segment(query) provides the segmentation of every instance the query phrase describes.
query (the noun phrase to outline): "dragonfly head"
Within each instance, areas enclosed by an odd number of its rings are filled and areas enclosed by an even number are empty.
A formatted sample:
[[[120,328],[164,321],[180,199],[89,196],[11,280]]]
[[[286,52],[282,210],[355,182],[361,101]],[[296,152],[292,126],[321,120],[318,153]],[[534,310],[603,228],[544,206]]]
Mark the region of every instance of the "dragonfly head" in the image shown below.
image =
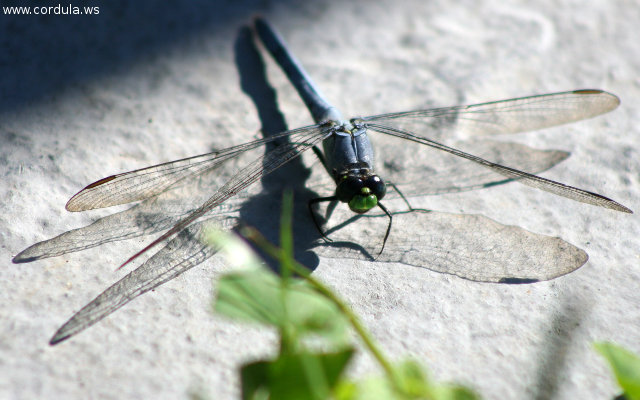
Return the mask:
[[[341,176],[336,189],[336,195],[339,200],[348,204],[350,209],[354,212],[361,214],[366,212],[377,205],[379,200],[383,198],[386,193],[386,184],[378,175],[370,174],[346,173]]]

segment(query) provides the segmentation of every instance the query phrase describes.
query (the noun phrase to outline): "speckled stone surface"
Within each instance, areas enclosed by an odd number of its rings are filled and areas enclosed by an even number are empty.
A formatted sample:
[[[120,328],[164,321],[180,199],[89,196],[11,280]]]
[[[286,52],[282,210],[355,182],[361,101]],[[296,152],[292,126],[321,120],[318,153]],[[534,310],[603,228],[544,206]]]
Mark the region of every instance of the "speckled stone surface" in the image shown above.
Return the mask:
[[[397,1],[312,2],[300,7],[297,2],[239,1],[226,5],[210,3],[111,2],[99,4],[100,14],[92,16],[1,16],[0,21],[0,199],[0,260],[0,399],[59,398],[185,398],[191,393],[202,393],[216,399],[239,398],[238,369],[242,363],[275,353],[278,341],[272,330],[234,323],[209,314],[213,280],[230,267],[215,257],[133,302],[83,333],[53,348],[47,344],[53,332],[76,311],[128,272],[114,269],[151,239],[147,236],[27,264],[11,264],[11,257],[32,244],[86,224],[114,210],[69,213],[63,208],[68,198],[88,183],[108,175],[222,148],[256,138],[261,126],[256,107],[241,88],[238,61],[240,28],[262,13],[280,31],[329,99],[347,115],[364,115],[426,107],[446,106],[581,88],[602,88],[617,94],[623,102],[616,111],[596,119],[516,137],[512,140],[538,148],[571,151],[571,157],[543,176],[606,194],[638,212],[640,157],[638,112],[640,56],[636,35],[640,6],[634,1],[451,2]],[[482,215],[541,234],[559,237],[585,250],[591,258],[580,270],[555,280],[528,285],[481,284],[407,265],[320,258],[314,274],[328,283],[352,305],[386,352],[396,358],[411,356],[423,362],[437,379],[465,383],[488,399],[560,398],[565,399],[610,399],[617,391],[602,359],[592,350],[592,341],[614,341],[640,353],[640,272],[640,223],[637,216],[597,209],[514,184],[483,190],[413,199],[411,204],[441,211]],[[280,108],[291,128],[311,123],[307,111],[282,76],[270,67],[270,80],[277,92]],[[359,356],[351,367],[357,376],[378,371],[369,356]]]

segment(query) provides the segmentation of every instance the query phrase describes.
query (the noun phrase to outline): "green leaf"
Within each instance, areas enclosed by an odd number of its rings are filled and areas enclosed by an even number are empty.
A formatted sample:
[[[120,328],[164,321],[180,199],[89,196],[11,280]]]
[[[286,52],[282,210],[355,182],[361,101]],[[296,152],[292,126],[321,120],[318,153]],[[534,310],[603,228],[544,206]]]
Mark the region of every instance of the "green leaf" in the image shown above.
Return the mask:
[[[397,392],[395,392],[387,376],[379,377],[365,379],[364,381],[356,384],[357,390],[354,391],[352,387],[348,393],[350,397],[345,397],[342,388],[336,397],[340,400],[388,400],[403,399],[406,397],[400,397]]]
[[[481,398],[476,394],[470,389],[462,386],[454,385],[439,385],[433,389],[432,394],[432,398],[436,400],[476,400]]]
[[[243,400],[265,400],[269,398],[269,368],[270,362],[266,361],[260,361],[244,365],[241,369],[240,373],[241,377],[242,396]]]
[[[277,296],[281,289],[279,280],[275,276],[262,269],[258,269],[250,271],[241,271],[224,274],[219,281],[217,295],[214,306],[215,311],[232,318],[253,322],[278,326],[282,324],[282,309],[281,301]]]
[[[354,400],[358,399],[359,389],[357,383],[349,380],[344,379],[339,381],[334,390],[334,396],[335,400]]]
[[[430,383],[429,382],[426,373],[424,373],[420,365],[413,361],[408,360],[394,367],[394,371],[403,393],[407,394],[410,398],[414,396],[418,398],[429,392]]]
[[[471,400],[478,399],[478,396],[469,389],[461,386],[442,384],[437,384],[431,381],[418,363],[408,360],[393,366],[393,377],[386,375],[382,377],[369,378],[360,383],[355,383],[347,381],[341,383],[336,390],[336,400],[403,400],[418,399],[441,400]]]
[[[640,358],[622,347],[611,343],[602,342],[593,344],[597,351],[608,361],[616,379],[619,385],[623,390],[626,397],[631,400],[640,400]]]
[[[244,366],[241,371],[243,399],[259,399],[266,398],[288,400],[308,399],[313,400],[323,400],[329,398],[353,353],[353,347],[336,353],[318,353],[304,352],[282,354],[275,361],[263,361],[249,364]]]
[[[315,334],[325,335],[327,339],[336,344],[344,343],[346,339],[347,327],[346,321],[334,303],[318,292],[306,282],[299,280],[291,280],[289,285],[284,286],[280,278],[270,271],[262,268],[256,270],[232,272],[221,277],[218,286],[218,292],[214,307],[215,311],[230,317],[252,322],[272,325],[282,330],[293,333],[294,337]]]

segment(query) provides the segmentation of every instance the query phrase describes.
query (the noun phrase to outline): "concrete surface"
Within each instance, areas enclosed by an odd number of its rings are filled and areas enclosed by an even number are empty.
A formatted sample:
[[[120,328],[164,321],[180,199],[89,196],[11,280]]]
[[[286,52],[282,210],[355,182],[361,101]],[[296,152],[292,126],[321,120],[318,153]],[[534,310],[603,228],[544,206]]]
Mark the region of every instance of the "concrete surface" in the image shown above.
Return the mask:
[[[98,16],[0,16],[0,99],[0,199],[0,260],[0,399],[57,398],[184,398],[199,392],[216,399],[239,398],[237,370],[242,363],[273,354],[277,343],[273,331],[232,323],[209,314],[213,279],[230,268],[215,257],[133,302],[85,332],[57,346],[47,346],[52,333],[76,311],[126,273],[114,268],[150,240],[147,236],[28,264],[11,264],[11,258],[26,247],[114,212],[106,210],[70,214],[63,209],[68,198],[88,183],[108,175],[242,143],[256,137],[261,124],[254,105],[240,87],[235,44],[242,26],[258,13],[267,17],[281,32],[325,93],[348,116],[468,103],[580,88],[602,88],[617,94],[623,103],[616,111],[597,119],[512,138],[535,147],[571,151],[570,158],[543,176],[603,193],[639,212],[640,124],[638,114],[640,54],[636,36],[640,7],[635,1],[471,1],[422,1],[289,2],[244,1],[220,4],[212,2],[111,2],[101,4]],[[442,211],[484,215],[505,224],[564,239],[588,252],[590,259],[582,269],[556,280],[528,285],[482,284],[405,265],[321,258],[314,274],[327,282],[353,306],[387,353],[398,359],[408,355],[424,362],[437,379],[469,384],[486,399],[609,399],[618,391],[603,361],[591,348],[592,341],[614,341],[640,353],[639,271],[640,223],[636,215],[626,215],[579,204],[514,184],[484,190],[416,199],[411,204]],[[289,127],[310,124],[309,115],[281,75],[269,72]],[[353,374],[364,375],[378,371],[366,355],[353,363]]]

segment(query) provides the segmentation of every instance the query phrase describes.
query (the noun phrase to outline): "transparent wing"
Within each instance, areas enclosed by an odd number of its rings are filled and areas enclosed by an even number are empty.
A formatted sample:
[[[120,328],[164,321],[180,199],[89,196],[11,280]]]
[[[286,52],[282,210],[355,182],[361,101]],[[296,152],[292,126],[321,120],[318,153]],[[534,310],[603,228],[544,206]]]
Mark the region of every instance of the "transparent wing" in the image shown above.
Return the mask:
[[[424,146],[418,152],[415,146],[398,146],[399,139],[385,135],[376,135],[374,145],[388,144],[387,151],[375,153],[379,160],[376,170],[389,183],[393,183],[406,196],[420,196],[462,192],[488,187],[510,181],[510,179],[487,168],[480,167],[476,164],[441,151]],[[538,173],[551,168],[569,157],[569,153],[564,151],[535,149],[525,145],[515,143],[486,140],[474,140],[454,144],[455,148],[472,149],[474,154],[502,165],[507,165],[532,173]],[[394,190],[386,194],[393,197]]]
[[[98,296],[69,319],[54,335],[50,341],[51,345],[59,343],[96,323],[137,297],[172,279],[209,258],[217,252],[202,237],[205,232],[206,221],[202,223],[196,223],[184,230],[143,264],[110,287]]]
[[[101,294],[77,313],[56,332],[50,343],[56,344],[87,328],[113,312],[138,296],[170,280],[215,254],[215,250],[209,247],[202,237],[203,225],[212,221],[195,221],[265,175],[271,173],[309,148],[322,140],[331,133],[328,129],[313,126],[299,130],[288,137],[296,139],[295,143],[283,143],[255,160],[236,174],[211,197],[195,210],[174,224],[169,231],[129,259],[132,260],[161,242],[177,234],[169,243],[143,264]],[[231,224],[232,218],[228,218],[227,227]]]
[[[493,171],[436,149],[426,147],[417,152],[414,146],[400,146],[397,138],[380,135],[372,137],[373,145],[376,150],[376,170],[379,175],[399,189],[405,197],[426,196],[437,195],[475,190],[509,182],[509,179]],[[520,144],[482,139],[456,143],[464,148],[472,148],[474,153],[500,164],[512,166],[533,173],[538,173],[549,169],[567,159],[570,153],[558,150],[541,150]],[[335,190],[335,183],[318,162],[318,167],[312,170],[312,176],[307,182],[307,187],[317,192],[319,196],[332,194]],[[388,190],[385,199],[400,198],[395,190]]]
[[[107,177],[90,184],[73,196],[66,205],[67,211],[83,211],[139,201],[160,194],[178,182],[186,178],[201,174],[219,167],[225,162],[247,151],[277,140],[287,137],[303,136],[316,128],[311,126],[285,132],[218,151],[161,164]]]
[[[454,137],[459,134],[467,137],[504,134],[532,131],[577,121],[597,116],[615,109],[621,102],[615,95],[601,90],[584,89],[579,90],[532,96],[470,105],[384,114],[362,118],[365,121],[388,126],[396,129],[415,132],[429,132],[429,137],[435,140]]]
[[[264,155],[249,164],[236,174],[199,207],[177,223],[164,234],[124,262],[121,267],[127,264],[161,242],[176,234],[210,211],[266,175],[274,171],[283,165],[299,156],[304,152],[332,134],[332,127],[315,125],[290,131],[287,135],[292,142],[282,143]]]
[[[577,201],[623,212],[632,213],[631,210],[613,200],[598,194],[564,184],[492,162],[482,158],[453,148],[427,138],[415,135],[409,132],[375,123],[367,123],[368,128],[388,135],[397,137],[423,144],[435,149],[441,150],[453,155],[466,159],[497,173],[509,179],[513,179],[519,182],[542,190]]]
[[[91,184],[72,199],[81,201],[90,209],[89,204],[105,206],[151,197],[126,210],[103,217],[87,226],[69,231],[50,239],[34,244],[21,252],[13,258],[13,263],[24,263],[83,250],[107,243],[151,234],[169,229],[200,206],[229,179],[233,170],[224,163],[263,143],[268,144],[269,140],[250,142],[250,146],[238,146],[218,152],[177,161],[118,175],[113,179],[103,184]],[[240,207],[247,198],[244,193],[230,199],[208,214],[212,216],[217,215],[221,222]],[[290,131],[270,138],[279,139],[297,132]]]
[[[199,206],[204,199],[198,205],[197,200],[203,197],[204,190],[196,190],[203,188],[199,187],[176,196],[169,196],[167,192],[160,194],[157,198],[148,199],[137,205],[126,210],[106,216],[86,226],[65,232],[53,238],[34,244],[21,252],[12,259],[13,263],[25,263],[84,250],[104,244],[152,234],[169,229],[182,218]],[[239,195],[210,213],[211,218],[215,217],[220,225],[229,226],[230,222],[237,213],[241,205],[246,200],[244,195]]]

